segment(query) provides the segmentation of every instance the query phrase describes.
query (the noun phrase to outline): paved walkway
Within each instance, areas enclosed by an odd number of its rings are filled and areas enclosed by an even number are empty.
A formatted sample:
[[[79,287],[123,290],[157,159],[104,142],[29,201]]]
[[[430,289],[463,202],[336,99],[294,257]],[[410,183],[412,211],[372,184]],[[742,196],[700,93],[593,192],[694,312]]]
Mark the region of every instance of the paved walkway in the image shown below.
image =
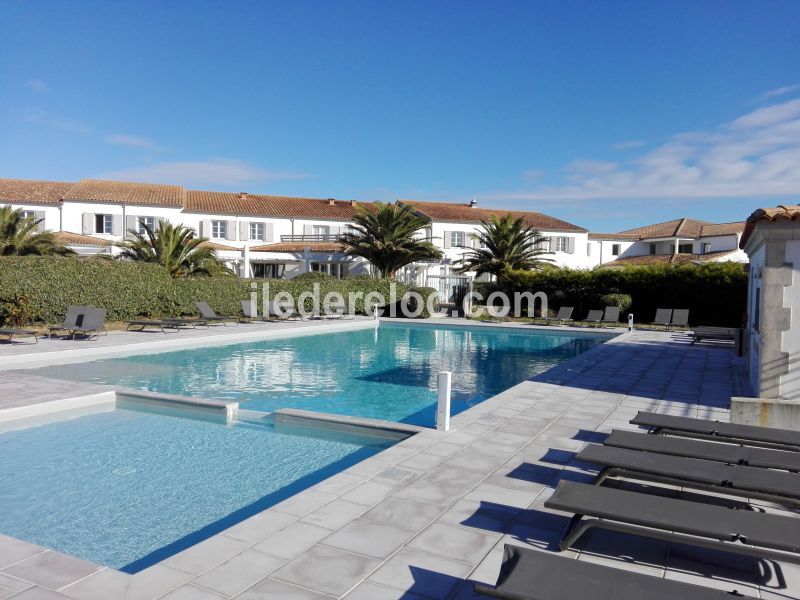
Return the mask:
[[[507,391],[454,418],[451,432],[425,431],[228,530],[131,577],[22,542],[0,537],[0,590],[36,585],[13,597],[24,600],[35,598],[112,598],[188,600],[249,599],[364,599],[473,598],[473,581],[494,582],[505,542],[552,552],[568,517],[542,505],[560,479],[590,480],[592,467],[575,461],[574,454],[588,442],[599,442],[613,428],[631,428],[627,421],[640,409],[692,416],[727,418],[727,402],[731,395],[744,395],[741,362],[730,349],[690,345],[678,335],[647,333],[626,334]],[[580,549],[562,554],[662,576],[733,589],[761,598],[796,598],[800,592],[800,572],[796,567],[756,561],[634,538],[594,533]]]

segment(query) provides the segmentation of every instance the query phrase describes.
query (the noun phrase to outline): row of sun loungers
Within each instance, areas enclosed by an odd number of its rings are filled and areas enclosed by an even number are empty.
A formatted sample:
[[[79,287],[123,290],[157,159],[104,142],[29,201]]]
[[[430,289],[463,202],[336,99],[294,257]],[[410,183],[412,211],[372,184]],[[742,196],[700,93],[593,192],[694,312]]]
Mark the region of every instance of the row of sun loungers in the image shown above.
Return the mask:
[[[717,496],[692,495],[690,500],[657,495],[654,488],[645,488],[647,493],[603,485],[612,477],[627,480],[651,482],[731,496],[765,500],[795,509],[800,505],[800,432],[641,412],[630,422],[647,428],[650,434],[614,430],[602,445],[592,443],[576,455],[577,461],[598,465],[602,468],[591,484],[562,480],[544,507],[574,514],[558,548],[565,550],[574,546],[588,530],[599,529],[769,560],[800,563],[800,518],[755,510],[731,510],[730,502]],[[496,586],[475,585],[476,593],[512,600],[561,600],[591,598],[630,600],[642,598],[708,600],[747,596],[560,557],[549,553],[506,545]]]
[[[688,329],[689,309],[665,309],[659,308],[656,313],[656,317],[650,326],[662,326],[668,329],[679,328]],[[578,321],[577,323],[599,327],[607,324],[618,325],[620,318],[620,308],[613,306],[607,306],[604,310],[598,309],[589,310],[585,318]],[[541,323],[546,325],[559,324],[557,325],[575,324],[576,322],[572,317],[575,307],[561,306],[555,317],[539,317],[534,319],[534,323]],[[724,328],[700,328],[705,329],[726,329]]]

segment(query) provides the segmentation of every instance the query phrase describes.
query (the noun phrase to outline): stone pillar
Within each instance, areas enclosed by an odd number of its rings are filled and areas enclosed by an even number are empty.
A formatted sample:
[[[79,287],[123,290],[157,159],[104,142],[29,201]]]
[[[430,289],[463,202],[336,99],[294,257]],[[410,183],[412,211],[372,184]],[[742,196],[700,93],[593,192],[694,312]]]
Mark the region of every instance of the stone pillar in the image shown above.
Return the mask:
[[[786,240],[768,240],[765,245],[766,254],[762,275],[762,292],[760,326],[761,341],[759,379],[759,392],[761,397],[770,398],[787,398],[783,392],[789,391],[782,389],[782,379],[789,373],[789,354],[783,347],[784,332],[790,330],[792,306],[785,304],[787,286],[791,286],[793,281],[793,265],[786,262]],[[796,398],[800,398],[800,394],[795,394]]]

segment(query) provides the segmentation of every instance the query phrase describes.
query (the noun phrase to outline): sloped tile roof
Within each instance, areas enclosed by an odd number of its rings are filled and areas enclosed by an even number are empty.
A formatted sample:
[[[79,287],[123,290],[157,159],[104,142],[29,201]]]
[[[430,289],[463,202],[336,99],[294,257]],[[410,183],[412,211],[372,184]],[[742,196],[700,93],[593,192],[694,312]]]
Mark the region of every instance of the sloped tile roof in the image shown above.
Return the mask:
[[[343,253],[345,250],[345,245],[333,242],[283,242],[263,245],[251,248],[251,251],[260,252],[275,252],[298,253],[303,253],[307,247],[310,252],[337,253]]]
[[[9,202],[31,204],[57,205],[66,191],[75,185],[75,183],[19,179],[0,179],[0,202]]]
[[[411,200],[403,200],[399,202],[413,207],[420,213],[435,221],[456,222],[472,222],[488,221],[491,216],[501,217],[509,213],[515,218],[523,218],[528,226],[540,231],[586,232],[587,230],[571,223],[538,212],[491,209],[472,207],[468,204],[441,202],[434,202]]]
[[[199,247],[209,248],[216,251],[241,251],[241,249],[236,247],[226,245],[215,242],[209,241],[205,241],[200,244]]]
[[[637,241],[640,237],[634,234],[622,233],[590,233],[588,235],[588,240],[609,241]]]
[[[372,203],[329,199],[321,199],[240,193],[215,192],[187,190],[185,212],[215,214],[246,215],[266,217],[293,217],[347,221],[352,220],[359,205],[368,209],[372,208]]]
[[[694,238],[699,237],[704,226],[714,225],[713,223],[686,218],[682,218],[646,226],[623,231],[619,233],[637,235],[640,239],[677,237]]]
[[[713,262],[728,255],[735,253],[736,250],[710,252],[703,254],[687,254],[689,253],[648,255],[625,257],[619,258],[613,261],[599,266],[603,267],[639,266],[646,265],[668,264],[677,265],[701,262]]]
[[[111,242],[108,240],[102,239],[67,231],[58,231],[53,234],[56,239],[69,246],[110,246]]]
[[[180,186],[172,185],[126,182],[85,179],[77,183],[64,194],[63,199],[75,201],[121,203],[150,206],[182,206],[184,201],[184,189]]]
[[[752,233],[756,223],[763,221],[775,222],[780,220],[793,221],[800,220],[800,205],[778,205],[777,207],[771,208],[760,208],[755,211],[748,217],[740,242],[740,248],[744,248],[747,241]]]
[[[701,230],[700,236],[705,237],[724,236],[728,235],[741,234],[744,230],[745,226],[745,222],[734,222],[730,223],[727,223],[704,225]]]

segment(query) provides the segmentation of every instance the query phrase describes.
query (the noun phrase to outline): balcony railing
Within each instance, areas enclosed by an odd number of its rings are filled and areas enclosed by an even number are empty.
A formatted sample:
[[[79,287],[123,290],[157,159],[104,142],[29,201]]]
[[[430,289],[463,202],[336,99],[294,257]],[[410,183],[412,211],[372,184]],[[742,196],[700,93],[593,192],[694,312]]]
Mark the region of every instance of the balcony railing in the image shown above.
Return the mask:
[[[339,240],[341,234],[303,234],[299,235],[281,235],[281,242],[285,243],[298,242],[335,242]]]

